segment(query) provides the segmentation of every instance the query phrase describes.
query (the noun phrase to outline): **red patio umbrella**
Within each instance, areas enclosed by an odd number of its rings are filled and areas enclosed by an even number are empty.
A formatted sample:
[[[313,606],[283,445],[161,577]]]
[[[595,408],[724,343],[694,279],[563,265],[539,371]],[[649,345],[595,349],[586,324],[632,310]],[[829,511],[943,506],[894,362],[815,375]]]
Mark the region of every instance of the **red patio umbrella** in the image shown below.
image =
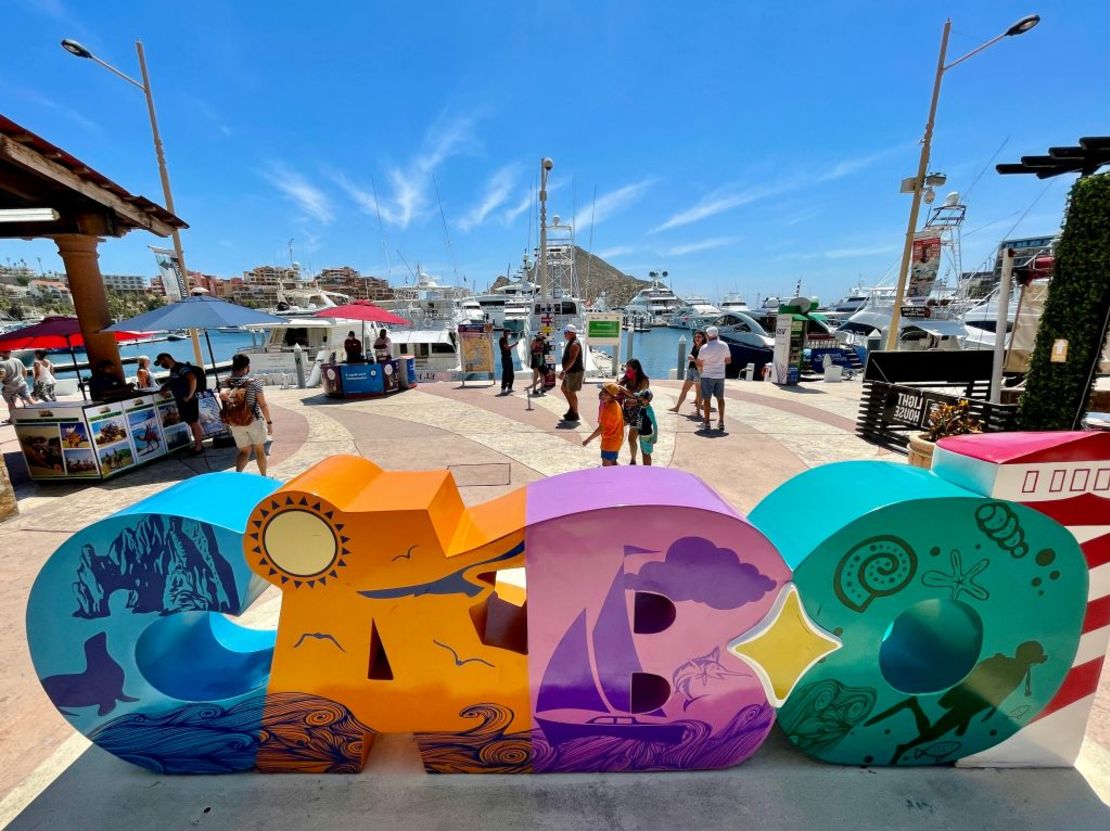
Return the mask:
[[[369,322],[383,323],[397,325],[409,325],[411,322],[367,300],[357,300],[347,304],[321,309],[315,312],[313,316],[320,317],[341,318]]]
[[[73,362],[73,368],[84,396],[84,387],[79,373],[74,349],[85,345],[77,317],[71,316],[48,316],[38,323],[0,335],[0,350],[10,351],[42,349],[67,349]],[[124,331],[126,332],[114,332],[117,342],[130,342],[149,337],[150,333]]]
[[[362,338],[366,337],[366,322],[383,323],[395,325],[409,325],[411,322],[367,300],[356,300],[347,304],[322,309],[315,312],[314,317],[336,318],[362,321]]]

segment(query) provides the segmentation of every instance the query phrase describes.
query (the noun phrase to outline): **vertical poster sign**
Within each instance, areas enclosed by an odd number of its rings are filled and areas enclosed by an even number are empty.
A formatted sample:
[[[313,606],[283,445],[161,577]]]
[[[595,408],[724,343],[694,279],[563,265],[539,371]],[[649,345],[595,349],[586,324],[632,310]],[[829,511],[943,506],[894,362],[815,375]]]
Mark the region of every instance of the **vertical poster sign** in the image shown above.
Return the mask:
[[[934,229],[927,229],[916,233],[913,243],[909,283],[906,296],[910,298],[924,298],[929,295],[938,276],[942,246],[940,234]]]
[[[154,253],[159,272],[168,302],[178,301],[188,296],[188,290],[187,283],[178,258],[176,252],[172,250],[150,246],[150,250]]]
[[[460,349],[462,361],[462,369],[465,374],[488,374],[492,376],[494,369],[492,334],[492,323],[473,323],[471,324],[459,324],[458,329],[460,341]]]

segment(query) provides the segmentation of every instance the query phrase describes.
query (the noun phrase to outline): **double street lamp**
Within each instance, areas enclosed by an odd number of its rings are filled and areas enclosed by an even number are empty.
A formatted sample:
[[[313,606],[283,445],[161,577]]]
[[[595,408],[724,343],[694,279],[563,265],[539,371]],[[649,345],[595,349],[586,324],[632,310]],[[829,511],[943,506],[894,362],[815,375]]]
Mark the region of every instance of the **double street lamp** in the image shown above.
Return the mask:
[[[153,97],[142,42],[137,40],[136,47],[141,74],[142,82],[138,81],[99,58],[77,41],[70,39],[63,39],[60,44],[64,49],[76,57],[91,60],[141,90],[145,95],[166,209],[172,214],[176,215],[162,140],[160,136]],[[178,227],[172,227],[172,242],[184,287],[187,293],[190,285]],[[196,330],[190,330],[197,364],[203,367],[204,363]]]
[[[933,131],[942,78],[945,72],[1005,38],[1024,34],[1036,26],[1040,21],[1039,15],[1029,15],[1019,20],[1002,33],[953,61],[946,64],[948,40],[952,22],[948,18],[944,24],[939,55],[932,93],[928,118],[925,129],[916,177],[912,181],[912,200],[892,313],[885,346],[886,350],[891,351],[897,348],[900,320],[914,239],[922,198],[929,184],[927,172]]]

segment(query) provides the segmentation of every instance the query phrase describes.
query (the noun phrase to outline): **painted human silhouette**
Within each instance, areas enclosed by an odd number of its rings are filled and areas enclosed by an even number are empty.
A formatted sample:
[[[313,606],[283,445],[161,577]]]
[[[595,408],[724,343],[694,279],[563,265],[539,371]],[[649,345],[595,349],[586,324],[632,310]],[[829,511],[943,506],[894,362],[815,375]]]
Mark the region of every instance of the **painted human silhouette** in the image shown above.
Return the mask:
[[[864,726],[871,726],[892,716],[904,709],[912,711],[919,733],[917,737],[897,747],[890,764],[897,764],[902,755],[913,748],[938,739],[953,730],[957,736],[963,736],[976,715],[985,710],[984,722],[992,717],[1005,700],[1024,680],[1026,697],[1031,695],[1031,669],[1034,664],[1045,663],[1046,657],[1042,645],[1034,640],[1021,643],[1013,658],[999,653],[978,663],[964,680],[940,697],[937,703],[947,711],[932,724],[922,709],[917,696],[910,696],[868,720]]]

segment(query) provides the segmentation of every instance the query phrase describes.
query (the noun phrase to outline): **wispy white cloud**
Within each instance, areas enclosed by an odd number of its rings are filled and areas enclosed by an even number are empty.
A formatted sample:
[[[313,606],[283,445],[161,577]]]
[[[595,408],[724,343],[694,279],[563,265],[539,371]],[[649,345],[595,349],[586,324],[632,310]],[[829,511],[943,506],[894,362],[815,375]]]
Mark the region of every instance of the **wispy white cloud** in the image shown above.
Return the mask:
[[[725,247],[735,242],[737,237],[723,236],[710,238],[694,242],[674,246],[664,252],[665,256],[678,256]]]
[[[70,119],[85,129],[90,131],[101,132],[101,125],[81,113],[75,109],[43,94],[34,88],[13,84],[0,77],[0,89],[5,90],[10,94],[28,101],[35,105],[61,114]]]
[[[650,232],[655,233],[694,223],[724,212],[770,197],[793,191],[812,183],[826,183],[846,177],[906,149],[907,145],[900,144],[866,155],[842,160],[816,176],[799,176],[789,179],[751,186],[740,189],[733,187],[720,188],[708,194],[692,206],[676,213]]]
[[[694,223],[707,218],[788,190],[793,185],[786,183],[776,183],[751,187],[741,190],[718,189],[707,195],[694,205],[673,215],[660,225],[652,229],[651,234]]]
[[[340,174],[333,174],[333,178],[363,211],[380,216],[384,222],[402,229],[407,228],[411,223],[432,213],[431,194],[434,173],[443,162],[476,144],[473,133],[474,119],[470,117],[459,117],[452,120],[440,119],[427,130],[420,152],[405,164],[391,167],[385,173],[388,195],[376,200],[374,194]]]
[[[654,182],[654,179],[647,179],[632,183],[598,197],[596,201],[588,207],[578,211],[573,220],[573,225],[579,232],[590,224],[596,225],[613,215],[628,207],[639,199]]]
[[[898,250],[898,246],[890,244],[888,245],[882,245],[833,249],[824,252],[825,257],[833,259],[856,258],[879,255],[889,253]]]
[[[516,220],[522,214],[529,210],[534,203],[534,192],[530,189],[527,193],[523,195],[519,202],[504,211],[503,216],[503,223],[509,224]]]
[[[505,166],[496,171],[486,183],[484,193],[480,201],[457,222],[458,227],[466,233],[482,224],[491,213],[503,205],[508,198],[519,171],[519,165],[514,163]]]
[[[606,260],[630,254],[634,252],[635,248],[631,246],[624,245],[612,247],[596,252],[596,256]]]
[[[288,199],[300,207],[305,214],[323,224],[329,224],[335,216],[330,201],[324,192],[314,185],[302,174],[281,163],[272,163],[263,173],[266,179]]]

